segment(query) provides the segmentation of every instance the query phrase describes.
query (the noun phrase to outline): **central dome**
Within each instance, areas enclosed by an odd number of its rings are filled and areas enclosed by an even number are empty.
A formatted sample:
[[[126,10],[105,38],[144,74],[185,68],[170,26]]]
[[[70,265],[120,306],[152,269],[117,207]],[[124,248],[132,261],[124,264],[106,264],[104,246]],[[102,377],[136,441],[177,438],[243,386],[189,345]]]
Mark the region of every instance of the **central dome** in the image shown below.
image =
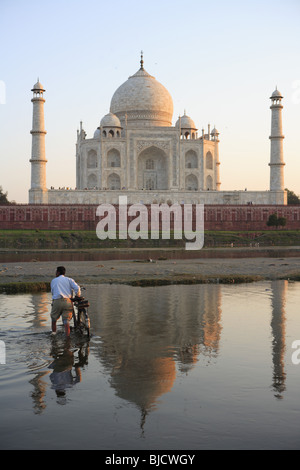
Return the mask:
[[[167,89],[152,76],[145,71],[142,64],[140,70],[131,77],[117,89],[112,98],[110,108],[110,112],[114,114],[120,119],[122,126],[128,125],[129,127],[154,126],[172,126],[173,108],[173,101]]]

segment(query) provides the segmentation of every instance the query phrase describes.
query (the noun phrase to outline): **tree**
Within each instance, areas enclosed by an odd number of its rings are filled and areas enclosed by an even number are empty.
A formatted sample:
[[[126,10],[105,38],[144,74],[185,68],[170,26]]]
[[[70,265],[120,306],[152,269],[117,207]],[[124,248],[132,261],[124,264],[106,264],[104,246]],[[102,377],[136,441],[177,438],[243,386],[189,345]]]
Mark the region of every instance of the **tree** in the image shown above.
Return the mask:
[[[10,203],[7,198],[7,194],[8,194],[7,192],[5,193],[4,194],[3,189],[1,185],[0,187],[0,205],[9,205]]]
[[[286,225],[287,221],[288,220],[284,217],[279,217],[277,221],[278,225],[279,226],[284,227]]]
[[[270,226],[275,226],[277,229],[279,226],[283,227],[286,225],[287,221],[288,220],[284,217],[278,217],[276,213],[270,215],[268,220],[267,222],[267,226],[272,227]]]
[[[267,222],[267,226],[272,227],[272,226],[276,226],[277,227],[278,220],[277,215],[277,213],[276,215],[275,213],[270,215],[268,220]]]
[[[287,203],[292,205],[293,204],[300,204],[300,197],[293,192],[293,191],[286,189],[287,193]]]

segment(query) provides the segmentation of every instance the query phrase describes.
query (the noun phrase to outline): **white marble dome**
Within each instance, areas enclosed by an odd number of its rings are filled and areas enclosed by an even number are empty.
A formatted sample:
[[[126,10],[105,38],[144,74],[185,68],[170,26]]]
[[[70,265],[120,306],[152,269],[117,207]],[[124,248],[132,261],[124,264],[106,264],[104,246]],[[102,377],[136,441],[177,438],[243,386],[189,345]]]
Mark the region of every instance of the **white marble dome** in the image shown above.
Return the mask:
[[[103,127],[108,127],[112,128],[113,127],[121,127],[121,124],[119,118],[114,114],[110,112],[111,113],[109,113],[103,117],[100,123],[100,126]]]
[[[172,126],[173,108],[173,101],[171,95],[165,87],[141,67],[139,71],[133,75],[117,89],[112,98],[110,108],[110,112],[116,115],[120,118],[122,124],[126,122],[128,126]]]
[[[181,129],[194,129],[195,131],[196,127],[194,121],[188,116],[185,113],[181,118],[177,120],[176,124],[176,128],[177,127],[181,126]]]

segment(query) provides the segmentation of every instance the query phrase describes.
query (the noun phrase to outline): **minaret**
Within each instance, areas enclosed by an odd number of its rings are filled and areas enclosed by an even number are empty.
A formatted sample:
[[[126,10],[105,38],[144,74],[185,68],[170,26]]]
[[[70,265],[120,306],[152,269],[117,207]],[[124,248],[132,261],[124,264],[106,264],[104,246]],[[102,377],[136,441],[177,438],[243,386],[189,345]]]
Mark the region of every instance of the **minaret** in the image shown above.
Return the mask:
[[[284,137],[282,131],[282,111],[283,107],[281,103],[283,97],[276,87],[276,89],[270,98],[272,100],[272,104],[270,108],[272,112],[271,132],[270,141],[271,139],[270,164],[269,162],[270,170],[270,191],[284,191],[284,166],[285,164],[283,158],[283,141]]]
[[[219,150],[219,133],[215,126],[211,133],[212,139],[215,143],[215,179],[216,191],[220,191],[221,184],[220,177],[220,169]]]
[[[44,123],[44,106],[45,100],[43,96],[45,90],[38,80],[31,91],[33,92],[33,96],[32,100],[33,106],[33,117],[31,135],[32,133],[32,149],[30,162],[31,164],[31,187],[29,191],[29,204],[40,204],[47,203],[46,174],[46,165],[47,161],[45,155],[45,137],[46,133]]]

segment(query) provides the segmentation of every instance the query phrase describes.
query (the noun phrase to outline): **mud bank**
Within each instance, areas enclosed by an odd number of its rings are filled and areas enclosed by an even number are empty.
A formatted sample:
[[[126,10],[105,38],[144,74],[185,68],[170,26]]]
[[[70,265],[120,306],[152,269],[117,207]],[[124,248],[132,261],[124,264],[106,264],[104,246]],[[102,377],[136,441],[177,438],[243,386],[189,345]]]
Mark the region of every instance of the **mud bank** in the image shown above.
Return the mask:
[[[0,292],[12,293],[17,292],[32,292],[50,289],[50,283],[55,274],[56,267],[62,263],[66,268],[66,275],[73,278],[81,285],[108,283],[125,284],[136,286],[164,285],[173,284],[218,283],[230,283],[253,282],[264,280],[286,279],[292,281],[300,281],[300,257],[271,258],[267,257],[261,258],[217,258],[205,259],[201,258],[186,260],[170,260],[166,259],[154,260],[150,258],[146,259],[91,261],[80,261],[60,262],[60,260],[43,262],[38,261],[15,263],[0,263]]]

